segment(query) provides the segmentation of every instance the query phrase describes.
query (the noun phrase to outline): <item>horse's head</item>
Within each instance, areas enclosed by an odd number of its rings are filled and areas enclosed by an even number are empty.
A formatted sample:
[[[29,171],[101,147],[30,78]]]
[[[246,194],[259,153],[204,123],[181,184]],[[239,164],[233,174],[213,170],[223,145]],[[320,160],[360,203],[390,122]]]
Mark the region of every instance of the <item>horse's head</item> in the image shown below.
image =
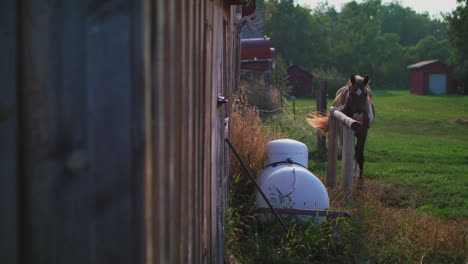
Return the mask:
[[[359,97],[367,96],[367,89],[369,89],[368,84],[369,86],[369,81],[370,81],[368,76],[364,77],[364,78],[358,75],[351,75],[349,81],[349,89],[350,95],[355,95]]]
[[[348,103],[350,108],[353,113],[360,113],[365,111],[365,109],[370,91],[369,84],[370,81],[368,76],[364,77],[357,75],[351,75],[348,84]]]

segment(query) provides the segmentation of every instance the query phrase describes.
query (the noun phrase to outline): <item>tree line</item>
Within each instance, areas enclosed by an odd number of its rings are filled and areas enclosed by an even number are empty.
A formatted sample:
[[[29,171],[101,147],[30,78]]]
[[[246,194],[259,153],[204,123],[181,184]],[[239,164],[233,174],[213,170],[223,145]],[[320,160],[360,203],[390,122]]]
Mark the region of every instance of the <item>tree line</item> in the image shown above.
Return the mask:
[[[461,15],[447,14],[441,19],[432,17],[427,13],[418,13],[412,9],[401,5],[397,2],[382,4],[380,0],[369,0],[359,3],[352,1],[344,5],[340,11],[326,2],[313,9],[294,4],[294,0],[257,0],[258,9],[264,11],[265,33],[270,37],[275,48],[286,60],[305,69],[320,78],[344,79],[351,74],[371,75],[373,88],[389,89],[387,88],[405,89],[409,88],[409,76],[408,65],[424,60],[438,59],[443,62],[449,63],[463,75],[463,64],[466,60],[466,53],[461,52],[452,44],[458,41],[465,50],[467,45],[454,36],[465,34],[463,29],[468,28],[465,24],[457,22],[461,32],[454,32],[454,21],[460,20]],[[458,12],[466,15],[466,1],[464,9],[462,0],[458,0],[462,6]],[[457,60],[453,57],[457,54]]]

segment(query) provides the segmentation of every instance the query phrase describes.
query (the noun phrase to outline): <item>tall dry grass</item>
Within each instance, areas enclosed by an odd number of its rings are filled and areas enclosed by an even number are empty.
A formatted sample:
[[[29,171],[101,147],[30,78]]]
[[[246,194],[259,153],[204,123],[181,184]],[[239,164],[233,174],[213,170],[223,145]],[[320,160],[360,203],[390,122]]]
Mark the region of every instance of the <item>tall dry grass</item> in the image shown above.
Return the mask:
[[[341,239],[352,246],[351,253],[359,254],[361,258],[367,259],[374,263],[464,263],[468,258],[467,235],[468,219],[462,218],[451,220],[442,219],[413,208],[401,208],[389,207],[382,203],[386,195],[382,189],[382,185],[374,181],[366,181],[367,192],[355,191],[353,200],[350,204],[343,195],[340,189],[329,190],[332,205],[338,210],[345,210],[351,213],[352,219],[343,230]]]
[[[256,170],[263,168],[265,159],[265,146],[269,141],[281,138],[286,138],[285,134],[281,132],[279,128],[264,125],[259,115],[257,108],[248,104],[247,97],[243,94],[239,94],[235,96],[232,115],[232,143],[246,163],[252,168]],[[232,168],[234,176],[235,174],[245,175],[244,171],[237,159],[233,155],[232,160]],[[246,176],[241,176],[241,180],[246,179]]]

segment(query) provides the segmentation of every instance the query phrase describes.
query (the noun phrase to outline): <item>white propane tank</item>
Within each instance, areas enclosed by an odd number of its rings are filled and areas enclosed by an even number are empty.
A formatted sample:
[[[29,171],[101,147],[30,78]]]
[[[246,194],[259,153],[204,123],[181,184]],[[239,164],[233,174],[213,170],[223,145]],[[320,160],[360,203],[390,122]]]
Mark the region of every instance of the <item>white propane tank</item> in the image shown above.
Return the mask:
[[[267,144],[267,161],[266,167],[260,174],[257,179],[258,184],[269,200],[273,207],[278,208],[287,208],[317,210],[325,210],[329,208],[329,199],[327,191],[325,187],[320,180],[307,169],[308,155],[308,150],[306,145],[298,141],[287,139],[281,139],[272,141]],[[257,208],[269,208],[261,195],[257,191],[256,200],[256,204]],[[266,220],[262,216],[260,220]]]

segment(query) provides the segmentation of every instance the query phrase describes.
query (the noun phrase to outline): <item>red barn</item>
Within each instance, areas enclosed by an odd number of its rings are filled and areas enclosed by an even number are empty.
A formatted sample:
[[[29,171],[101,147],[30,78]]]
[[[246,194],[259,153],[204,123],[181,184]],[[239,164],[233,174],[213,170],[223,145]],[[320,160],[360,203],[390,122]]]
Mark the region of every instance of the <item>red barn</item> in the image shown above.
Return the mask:
[[[257,38],[253,39],[241,39],[241,70],[246,71],[268,72],[271,71],[272,64],[273,60],[273,56],[272,51],[271,42],[269,38]]]
[[[452,89],[451,72],[448,66],[438,60],[430,60],[426,61],[422,61],[408,66],[407,68],[411,70],[411,93],[416,94],[442,94],[451,93],[455,92]]]
[[[313,79],[312,75],[304,70],[297,66],[293,65],[294,66],[290,66],[287,70],[288,74],[288,85],[293,87],[292,94],[293,95],[299,97],[304,96],[308,96],[312,95],[312,79]]]

